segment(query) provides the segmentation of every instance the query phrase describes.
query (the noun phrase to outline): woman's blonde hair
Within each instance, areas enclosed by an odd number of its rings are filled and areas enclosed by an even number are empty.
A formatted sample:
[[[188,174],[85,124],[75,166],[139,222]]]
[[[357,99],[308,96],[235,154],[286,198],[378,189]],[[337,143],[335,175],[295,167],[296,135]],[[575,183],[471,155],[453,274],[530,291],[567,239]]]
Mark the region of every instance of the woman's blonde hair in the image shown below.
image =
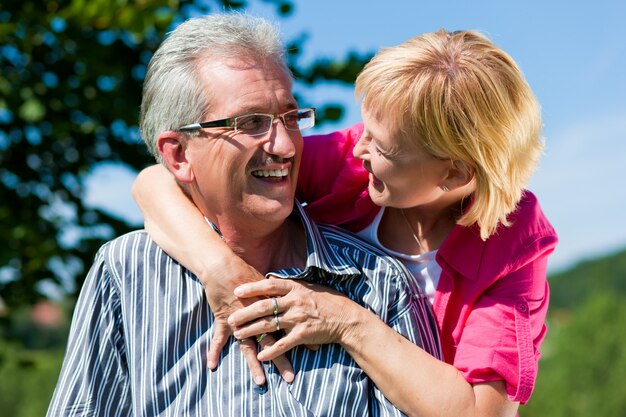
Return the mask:
[[[397,127],[403,137],[422,147],[436,157],[463,161],[474,169],[476,186],[472,197],[473,203],[457,222],[465,227],[478,223],[482,239],[486,239],[495,232],[499,224],[510,226],[506,216],[514,211],[543,151],[543,140],[541,136],[541,118],[539,104],[514,60],[483,35],[475,31],[447,32],[443,30],[415,37],[397,46],[382,49],[365,67],[356,80],[356,95],[362,98],[364,107],[376,118]]]

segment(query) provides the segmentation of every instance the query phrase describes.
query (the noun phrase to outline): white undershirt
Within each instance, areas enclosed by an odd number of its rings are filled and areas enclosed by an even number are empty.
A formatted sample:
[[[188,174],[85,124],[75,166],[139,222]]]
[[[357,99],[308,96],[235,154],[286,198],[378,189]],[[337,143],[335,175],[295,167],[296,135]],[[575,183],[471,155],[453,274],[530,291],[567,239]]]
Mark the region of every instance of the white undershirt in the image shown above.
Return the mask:
[[[394,251],[382,245],[378,238],[378,229],[385,209],[381,208],[371,224],[356,234],[400,260],[407,268],[412,273],[421,289],[428,298],[432,304],[434,298],[435,290],[440,278],[441,272],[441,268],[435,260],[436,250],[417,255],[406,254]]]

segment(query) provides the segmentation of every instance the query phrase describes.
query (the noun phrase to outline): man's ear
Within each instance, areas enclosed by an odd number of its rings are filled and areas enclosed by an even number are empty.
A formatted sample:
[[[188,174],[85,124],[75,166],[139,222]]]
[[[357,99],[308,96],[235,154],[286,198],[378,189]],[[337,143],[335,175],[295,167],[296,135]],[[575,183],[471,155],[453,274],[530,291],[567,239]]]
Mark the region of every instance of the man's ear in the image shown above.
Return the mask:
[[[166,163],[170,171],[178,181],[188,184],[194,181],[195,177],[190,162],[187,157],[187,147],[188,137],[183,133],[172,131],[167,131],[161,133],[157,139],[157,147],[160,154]]]

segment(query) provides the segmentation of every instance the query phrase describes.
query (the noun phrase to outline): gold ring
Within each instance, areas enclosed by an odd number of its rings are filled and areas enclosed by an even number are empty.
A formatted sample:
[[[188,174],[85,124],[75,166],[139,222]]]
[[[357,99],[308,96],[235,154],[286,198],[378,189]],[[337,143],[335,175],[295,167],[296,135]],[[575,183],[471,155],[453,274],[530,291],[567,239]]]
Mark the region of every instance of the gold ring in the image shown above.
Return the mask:
[[[281,330],[280,329],[280,325],[278,315],[275,315],[274,318],[275,318],[276,330],[277,331]]]
[[[278,311],[278,303],[276,299],[277,298],[272,298],[273,306],[273,314],[275,317],[277,316],[279,312]]]
[[[246,339],[235,339],[238,344],[240,345],[244,343]]]
[[[257,336],[256,337],[257,342],[260,343],[263,339],[263,337],[264,339],[266,335],[267,337],[267,333],[262,333],[264,334],[261,334]]]

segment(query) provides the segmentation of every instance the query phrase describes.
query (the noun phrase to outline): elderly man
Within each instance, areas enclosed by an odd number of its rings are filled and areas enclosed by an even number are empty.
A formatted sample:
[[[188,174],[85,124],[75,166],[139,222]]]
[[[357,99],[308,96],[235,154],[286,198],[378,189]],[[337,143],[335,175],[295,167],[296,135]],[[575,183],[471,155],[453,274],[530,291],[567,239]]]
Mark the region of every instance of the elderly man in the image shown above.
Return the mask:
[[[303,143],[300,130],[314,126],[315,109],[299,108],[291,92],[292,84],[276,29],[263,20],[237,15],[215,15],[187,21],[179,26],[160,47],[150,63],[144,87],[141,121],[143,138],[157,158],[166,165],[188,195],[227,244],[259,272],[324,284],[344,293],[371,310],[406,337],[418,344],[436,334],[423,298],[409,295],[410,280],[403,266],[368,245],[336,229],[314,225],[293,200]],[[199,279],[167,255],[142,231],[133,232],[106,243],[99,251],[82,290],[74,316],[67,353],[48,416],[223,416],[400,415],[338,344],[322,345],[317,351],[298,346],[291,353],[295,378],[292,384],[285,382],[273,363],[262,364],[268,377],[263,390],[253,383],[239,344],[233,338],[225,349],[219,368],[213,372],[206,368],[207,347],[215,321]],[[276,315],[276,329],[281,327]]]

